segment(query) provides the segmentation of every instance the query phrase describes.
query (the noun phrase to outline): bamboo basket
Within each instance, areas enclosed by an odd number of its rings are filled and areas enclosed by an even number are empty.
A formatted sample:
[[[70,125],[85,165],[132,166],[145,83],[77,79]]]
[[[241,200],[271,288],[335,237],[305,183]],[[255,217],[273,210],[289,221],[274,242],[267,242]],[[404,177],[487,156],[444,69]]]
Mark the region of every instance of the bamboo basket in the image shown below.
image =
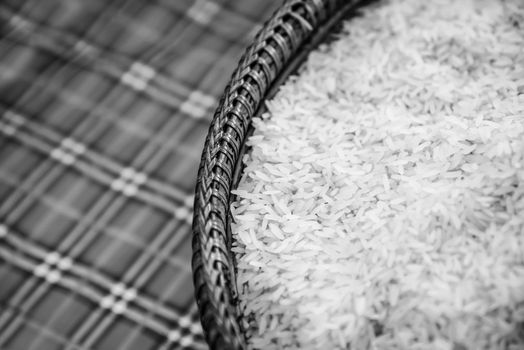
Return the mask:
[[[321,44],[330,41],[339,30],[344,19],[352,18],[359,8],[373,2],[371,0],[286,0],[264,25],[243,55],[227,86],[216,110],[205,142],[198,174],[194,207],[193,228],[193,255],[192,262],[195,293],[205,337],[211,349],[246,349],[246,340],[240,321],[241,313],[237,306],[236,271],[234,256],[230,249],[232,243],[230,205],[234,198],[231,192],[237,186],[242,170],[242,157],[246,151],[245,140],[252,132],[251,119],[265,112],[264,100],[273,97],[281,84],[303,63],[309,53]]]

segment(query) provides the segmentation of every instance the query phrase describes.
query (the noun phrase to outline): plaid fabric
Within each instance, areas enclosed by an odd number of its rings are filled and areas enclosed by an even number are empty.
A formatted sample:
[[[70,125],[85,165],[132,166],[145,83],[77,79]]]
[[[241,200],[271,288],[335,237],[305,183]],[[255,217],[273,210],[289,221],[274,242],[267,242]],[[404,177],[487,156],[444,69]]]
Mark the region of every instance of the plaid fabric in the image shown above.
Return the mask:
[[[194,186],[201,150],[213,110],[222,91],[242,52],[262,23],[278,5],[280,1],[152,0],[2,0],[0,8],[0,349],[156,349],[205,348],[193,295],[190,265],[190,226]]]

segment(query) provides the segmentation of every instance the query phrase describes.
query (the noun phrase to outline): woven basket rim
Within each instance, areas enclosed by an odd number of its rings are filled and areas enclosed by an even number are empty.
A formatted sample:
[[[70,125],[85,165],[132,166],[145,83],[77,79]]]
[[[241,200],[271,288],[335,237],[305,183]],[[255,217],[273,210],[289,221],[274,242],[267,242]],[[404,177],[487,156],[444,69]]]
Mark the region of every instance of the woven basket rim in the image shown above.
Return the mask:
[[[246,349],[246,342],[238,308],[235,278],[236,268],[231,248],[230,210],[231,190],[236,187],[242,170],[241,159],[246,149],[245,140],[252,130],[251,120],[265,111],[263,101],[276,93],[279,87],[291,74],[295,73],[311,51],[328,39],[335,29],[339,28],[342,20],[352,15],[361,7],[376,0],[286,0],[267,21],[243,55],[226,88],[214,115],[206,139],[199,168],[195,193],[193,224],[193,251],[192,264],[195,293],[205,337],[211,349]]]

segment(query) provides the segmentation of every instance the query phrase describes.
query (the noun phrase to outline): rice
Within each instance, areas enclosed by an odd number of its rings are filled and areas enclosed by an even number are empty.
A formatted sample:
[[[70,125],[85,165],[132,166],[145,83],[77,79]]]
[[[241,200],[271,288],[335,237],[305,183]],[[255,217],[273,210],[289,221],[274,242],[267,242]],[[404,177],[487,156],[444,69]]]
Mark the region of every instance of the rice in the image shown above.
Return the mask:
[[[232,206],[234,247],[238,269],[237,284],[250,349],[524,349],[524,0],[433,0],[382,1],[364,10],[362,15],[347,22],[338,40],[313,52],[296,77],[290,78],[273,100],[267,103],[269,113],[254,121],[255,133],[248,141],[251,149],[243,160],[246,166]]]

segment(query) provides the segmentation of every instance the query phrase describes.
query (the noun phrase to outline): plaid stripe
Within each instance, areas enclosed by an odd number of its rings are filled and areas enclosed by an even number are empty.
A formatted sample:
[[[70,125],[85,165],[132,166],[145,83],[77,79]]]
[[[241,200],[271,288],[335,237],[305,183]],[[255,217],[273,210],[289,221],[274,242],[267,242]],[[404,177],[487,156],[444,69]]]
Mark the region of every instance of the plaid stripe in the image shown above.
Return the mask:
[[[0,349],[206,349],[193,297],[190,264],[190,226],[194,186],[201,149],[213,109],[241,53],[261,24],[280,2],[199,0],[192,1],[150,0],[5,0],[0,3],[0,279]]]

